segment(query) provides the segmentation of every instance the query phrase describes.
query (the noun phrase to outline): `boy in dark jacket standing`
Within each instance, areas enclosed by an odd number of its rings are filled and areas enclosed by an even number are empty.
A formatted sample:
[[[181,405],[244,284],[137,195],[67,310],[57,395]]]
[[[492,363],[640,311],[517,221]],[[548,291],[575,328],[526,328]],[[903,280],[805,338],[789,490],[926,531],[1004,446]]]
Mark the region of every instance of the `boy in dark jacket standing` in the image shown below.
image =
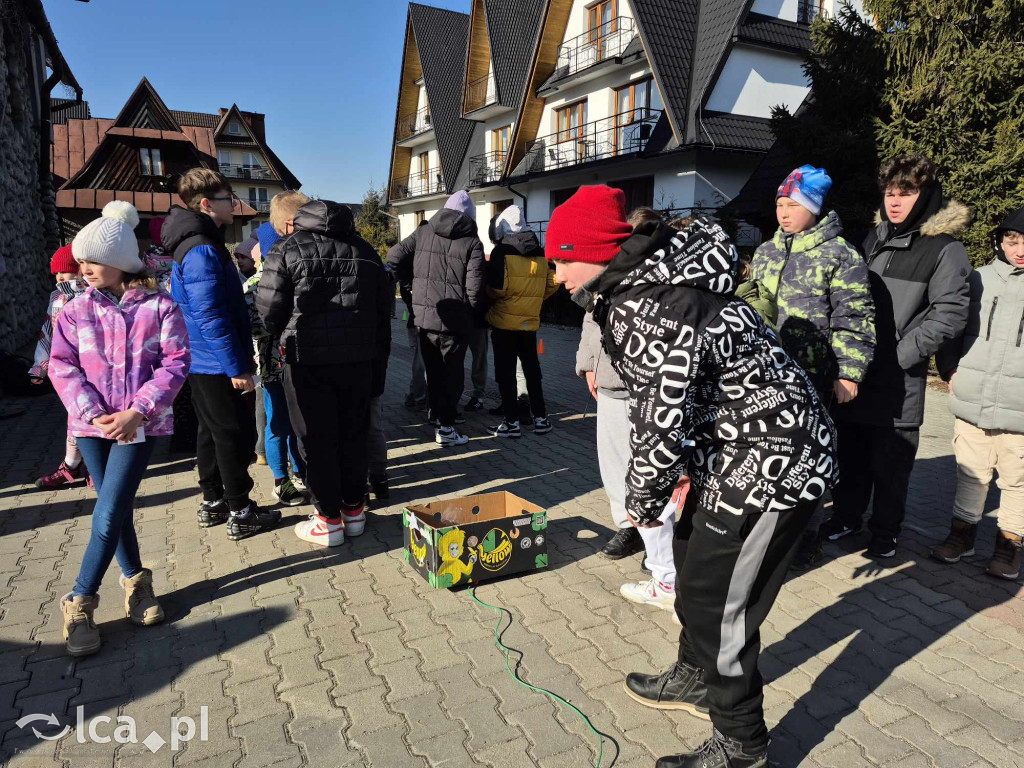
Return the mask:
[[[520,438],[521,432],[517,394],[516,363],[521,362],[526,379],[533,419],[532,430],[539,435],[551,431],[543,394],[541,369],[537,351],[537,334],[542,303],[558,289],[553,270],[549,268],[536,234],[527,226],[520,207],[513,205],[505,209],[493,222],[490,235],[495,245],[488,262],[488,295],[492,299],[485,318],[490,327],[494,355],[495,375],[504,411],[504,421],[488,430],[500,438]]]
[[[603,346],[630,393],[631,455],[626,484],[626,509],[635,526],[658,526],[668,502],[682,494],[686,476],[691,484],[675,534],[677,574],[676,604],[683,627],[678,661],[662,675],[629,674],[625,684],[630,697],[651,708],[685,710],[711,719],[715,732],[698,751],[660,758],[656,768],[768,768],[768,734],[762,711],[762,683],[757,667],[760,646],[759,629],[775,601],[802,530],[835,476],[835,433],[827,413],[804,371],[787,355],[755,310],[734,295],[739,264],[737,251],[721,228],[701,218],[681,233],[661,223],[642,224],[633,234],[609,238],[608,233],[628,232],[622,191],[586,186],[553,212],[547,231],[546,255],[556,262],[558,276],[581,305],[591,306],[603,334]]]
[[[435,442],[443,447],[463,445],[469,441],[454,428],[458,405],[464,386],[466,353],[474,324],[484,311],[485,293],[484,255],[474,216],[475,208],[468,194],[462,190],[451,196],[445,207],[412,234],[389,251],[387,261],[401,285],[411,288],[415,321],[420,333],[420,345],[426,371],[431,412],[436,425]]]
[[[347,206],[316,199],[302,206],[287,226],[286,235],[267,255],[256,303],[269,334],[280,337],[285,357],[285,384],[289,413],[307,469],[306,483],[318,512],[309,520],[296,524],[295,533],[301,539],[326,548],[342,544],[345,536],[361,536],[365,527],[364,497],[367,477],[367,431],[376,380],[383,390],[383,377],[375,374],[375,367],[385,363],[390,344],[390,325],[394,285],[377,252],[356,234],[352,212]]]
[[[967,320],[971,266],[965,248],[954,236],[969,223],[969,209],[955,201],[945,201],[931,162],[922,156],[900,156],[881,166],[879,184],[884,197],[876,229],[868,235],[864,245],[876,311],[877,348],[854,400],[832,409],[840,434],[840,482],[833,495],[834,514],[822,527],[822,534],[833,541],[859,531],[873,491],[873,512],[868,525],[872,536],[866,553],[873,558],[892,558],[905,514],[909,481],[919,443],[929,361],[948,341],[963,332]]]
[[[843,226],[835,210],[821,216],[832,181],[826,171],[806,164],[790,173],[777,190],[776,209],[780,229],[754,253],[749,274],[774,297],[777,308],[776,326],[784,350],[805,369],[825,405],[849,403],[857,396],[859,386],[874,355],[875,339],[874,309],[867,266],[860,254],[843,237]],[[804,571],[825,557],[818,536],[824,513],[821,507],[809,521],[793,568]]]
[[[248,498],[253,485],[248,469],[256,445],[256,430],[252,412],[241,396],[254,390],[251,326],[244,298],[241,278],[225,246],[223,227],[232,222],[234,201],[230,184],[222,175],[205,168],[195,168],[185,173],[178,183],[178,193],[189,209],[173,207],[162,228],[161,238],[165,248],[173,254],[171,293],[184,315],[192,352],[192,365],[189,377],[198,422],[197,463],[203,498],[198,514],[199,526],[208,527],[228,522],[228,537],[236,541],[274,526],[280,518],[280,511],[261,510]]]

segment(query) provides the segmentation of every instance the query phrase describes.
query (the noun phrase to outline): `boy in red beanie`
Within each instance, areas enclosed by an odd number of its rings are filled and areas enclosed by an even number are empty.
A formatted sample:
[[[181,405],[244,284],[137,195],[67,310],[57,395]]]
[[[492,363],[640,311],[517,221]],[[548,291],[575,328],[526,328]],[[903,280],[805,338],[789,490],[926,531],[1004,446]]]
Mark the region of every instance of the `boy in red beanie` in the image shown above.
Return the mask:
[[[626,510],[637,527],[661,526],[664,509],[689,480],[691,486],[675,530],[676,610],[683,624],[678,661],[662,675],[628,674],[625,684],[630,697],[655,709],[682,709],[713,721],[714,733],[698,751],[660,758],[656,768],[767,768],[768,735],[763,715],[762,681],[758,672],[759,628],[775,601],[803,528],[835,476],[835,430],[806,373],[786,354],[754,308],[734,296],[739,263],[736,250],[721,227],[701,218],[680,233],[659,221],[643,224],[630,236],[622,192],[605,187],[585,187],[553,213],[547,232],[546,255],[577,303],[590,309],[602,331],[603,347],[630,394],[631,458],[626,479]]]
[[[64,306],[73,298],[84,291],[88,286],[79,276],[80,266],[73,256],[70,244],[57,250],[51,258],[51,273],[56,279],[56,288],[49,297],[47,314],[41,329],[34,354],[34,364],[28,373],[34,384],[41,385],[47,378],[53,329]],[[88,477],[76,440],[73,436],[68,436],[66,441],[65,458],[57,470],[36,480],[37,488],[55,488]]]

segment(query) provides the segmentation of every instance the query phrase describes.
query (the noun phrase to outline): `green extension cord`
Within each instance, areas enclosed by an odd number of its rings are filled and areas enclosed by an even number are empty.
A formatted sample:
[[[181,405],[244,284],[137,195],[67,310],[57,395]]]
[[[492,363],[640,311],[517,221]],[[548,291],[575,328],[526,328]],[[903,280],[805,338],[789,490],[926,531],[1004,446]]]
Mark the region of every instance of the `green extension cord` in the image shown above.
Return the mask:
[[[504,645],[500,637],[499,630],[502,624],[506,610],[489,604],[479,599],[476,594],[476,585],[471,588],[470,595],[475,602],[482,606],[498,613],[499,617],[494,630],[495,644],[504,652],[507,671],[514,680],[521,685],[535,692],[541,693],[555,700],[571,710],[583,721],[592,733],[598,737],[599,741],[598,758],[595,768],[601,768],[603,757],[603,736],[592,724],[588,717],[576,707],[558,695],[548,690],[533,685],[521,679],[511,667],[510,662],[510,654],[513,650]]]

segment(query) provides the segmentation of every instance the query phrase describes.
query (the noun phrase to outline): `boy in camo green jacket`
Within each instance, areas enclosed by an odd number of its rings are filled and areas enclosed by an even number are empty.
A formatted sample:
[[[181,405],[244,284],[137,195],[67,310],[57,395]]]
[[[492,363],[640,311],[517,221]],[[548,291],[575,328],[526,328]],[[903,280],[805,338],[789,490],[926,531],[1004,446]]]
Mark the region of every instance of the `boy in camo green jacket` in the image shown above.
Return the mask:
[[[875,315],[866,261],[842,236],[844,227],[834,210],[821,218],[823,202],[833,182],[825,170],[805,165],[793,171],[778,189],[775,208],[780,226],[773,239],[759,246],[752,259],[750,276],[775,296],[778,309],[778,333],[784,348],[807,372],[824,403],[846,403],[857,397],[858,387],[875,352]],[[823,516],[820,508],[809,523],[793,567],[804,571],[823,558],[818,531]]]

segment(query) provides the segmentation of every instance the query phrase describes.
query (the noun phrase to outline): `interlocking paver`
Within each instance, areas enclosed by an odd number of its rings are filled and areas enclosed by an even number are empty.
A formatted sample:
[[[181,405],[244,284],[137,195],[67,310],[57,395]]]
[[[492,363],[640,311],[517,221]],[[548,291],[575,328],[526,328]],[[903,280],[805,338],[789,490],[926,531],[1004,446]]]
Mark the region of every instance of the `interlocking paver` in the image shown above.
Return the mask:
[[[706,720],[646,709],[625,695],[621,680],[628,671],[657,671],[674,660],[678,631],[668,613],[624,602],[617,591],[622,581],[643,579],[638,557],[612,563],[596,554],[613,530],[595,459],[593,402],[572,372],[577,330],[545,327],[544,383],[556,429],[547,436],[505,444],[483,435],[490,416],[469,414],[470,445],[452,452],[437,448],[421,414],[401,406],[410,369],[404,334],[398,323],[384,406],[394,502],[371,512],[367,534],[333,551],[311,550],[288,530],[309,508],[291,509],[281,530],[239,543],[228,541],[222,527],[199,531],[193,522],[198,496],[192,460],[159,448],[138,497],[136,528],[169,617],[163,626],[141,629],[124,622],[114,565],[101,591],[102,654],[74,662],[63,654],[58,601],[73,582],[90,535],[91,494],[82,487],[40,492],[27,483],[51,465],[62,447],[63,410],[52,397],[26,401],[27,415],[6,422],[0,461],[0,754],[13,765],[132,766],[172,765],[167,746],[155,755],[137,744],[88,753],[69,736],[54,744],[40,741],[13,722],[30,711],[51,712],[68,724],[80,702],[87,715],[118,713],[137,717],[140,739],[153,730],[167,737],[171,717],[209,708],[209,741],[188,744],[173,759],[174,766],[464,766],[593,765],[595,741],[573,714],[513,682],[492,637],[497,614],[473,604],[466,590],[437,591],[406,568],[401,557],[400,509],[404,503],[503,487],[549,508],[550,568],[481,586],[480,598],[513,611],[501,624],[523,678],[566,695],[620,746],[616,768],[641,768],[658,756],[697,746],[710,732]],[[931,391],[901,551],[882,567],[860,555],[861,539],[825,545],[829,558],[820,568],[788,580],[763,630],[766,718],[773,730],[773,764],[788,768],[1024,765],[1024,591],[1019,584],[997,584],[981,574],[993,543],[994,521],[986,518],[979,530],[978,555],[952,567],[927,560],[928,547],[945,533],[956,476],[944,393]],[[270,503],[269,472],[254,466],[257,499]]]

